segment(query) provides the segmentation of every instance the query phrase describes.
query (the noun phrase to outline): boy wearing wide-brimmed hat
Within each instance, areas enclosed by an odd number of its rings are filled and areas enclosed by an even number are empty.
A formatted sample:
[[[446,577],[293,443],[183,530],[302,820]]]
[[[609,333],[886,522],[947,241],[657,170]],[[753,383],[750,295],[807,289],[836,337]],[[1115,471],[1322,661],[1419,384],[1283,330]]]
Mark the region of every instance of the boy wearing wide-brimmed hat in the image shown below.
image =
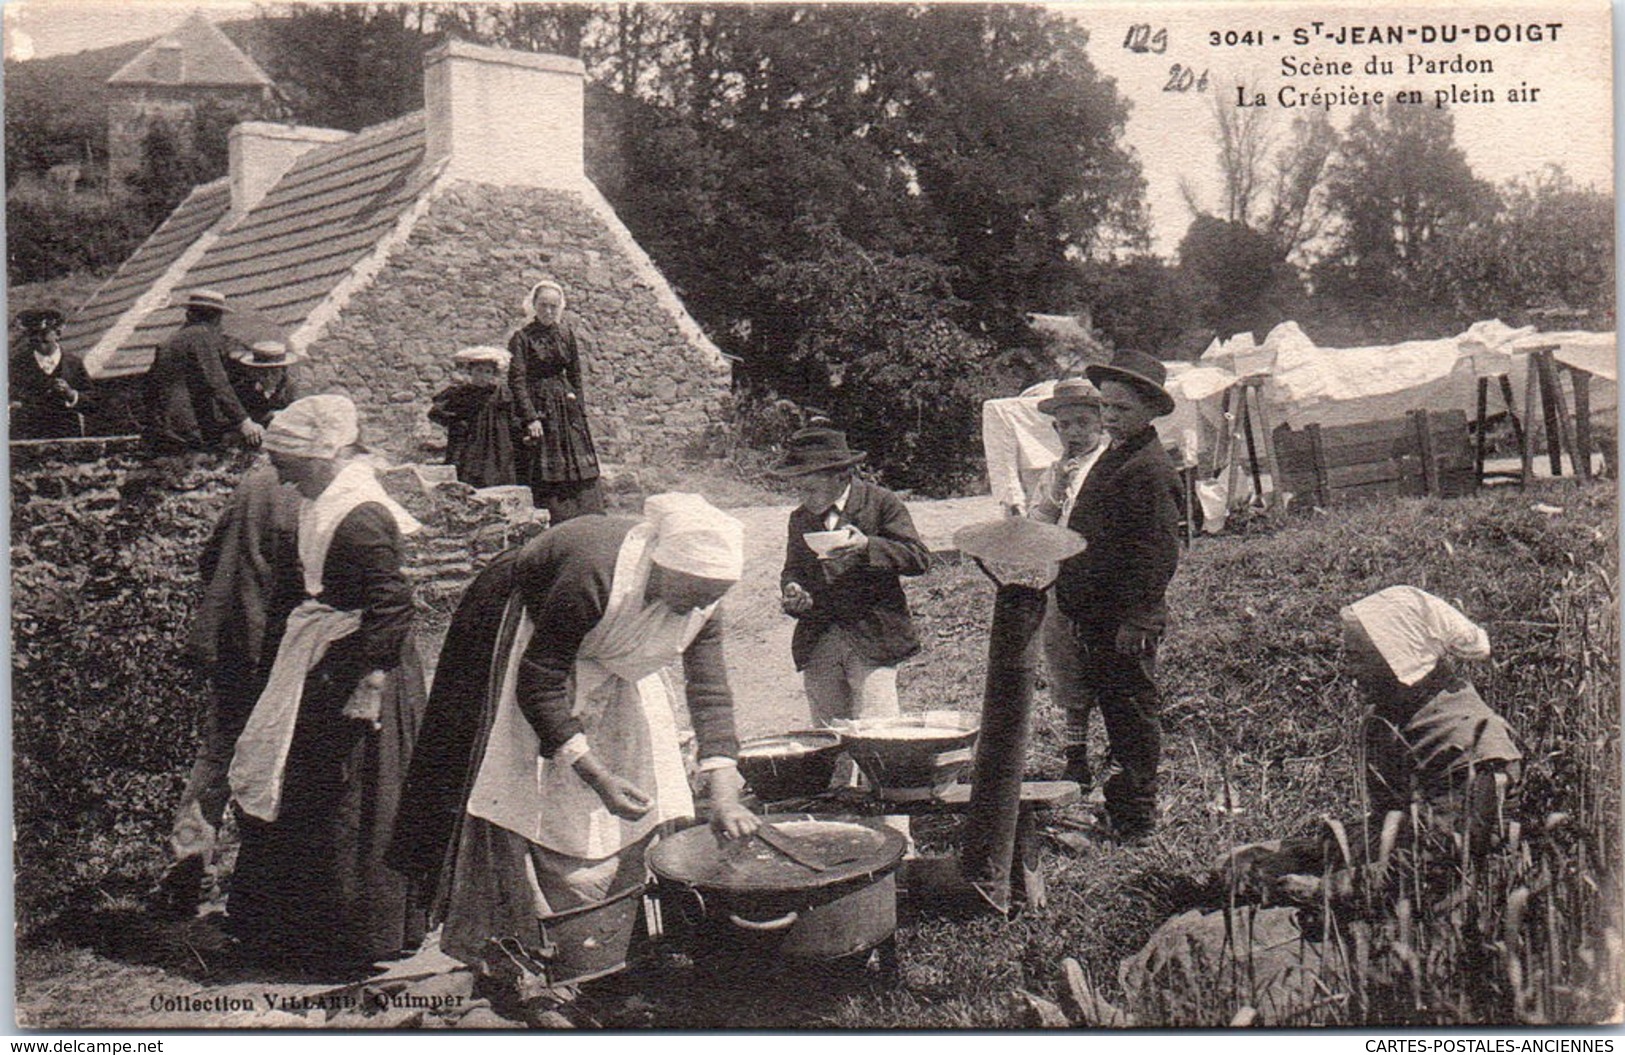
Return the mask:
[[[249,347],[236,349],[228,353],[227,370],[233,389],[249,418],[263,426],[267,426],[273,414],[301,398],[302,393],[292,366],[304,359],[282,340],[267,338],[255,342]]]
[[[892,717],[900,713],[896,685],[897,665],[920,647],[899,577],[924,574],[930,557],[900,497],[884,488],[856,477],[854,469],[867,455],[849,448],[845,433],[828,427],[805,428],[791,436],[772,474],[793,484],[801,500],[789,518],[786,559],[781,576],[781,606],[798,620],[792,639],[792,659],[803,677],[813,719],[822,726],[839,719]],[[815,552],[807,536],[812,535],[824,552]]]
[[[1051,396],[1039,402],[1037,410],[1051,417],[1064,449],[1061,456],[1041,473],[1028,502],[1027,517],[1053,524],[1067,524],[1082,486],[1110,443],[1102,425],[1103,401],[1097,388],[1085,378],[1068,378],[1056,383]],[[1085,680],[1072,619],[1060,610],[1053,590],[1049,593],[1041,638],[1053,701],[1061,708],[1065,722],[1063,736],[1065,763],[1064,779],[1075,781],[1087,792],[1094,783],[1088,756],[1088,725],[1094,706],[1094,693]]]
[[[1058,609],[1072,621],[1082,678],[1104,718],[1115,772],[1103,785],[1111,831],[1127,840],[1142,837],[1153,829],[1157,813],[1157,772],[1160,761],[1159,697],[1154,679],[1157,649],[1167,620],[1165,592],[1178,564],[1179,550],[1178,477],[1151,421],[1174,410],[1174,400],[1164,386],[1166,367],[1150,354],[1119,350],[1110,364],[1088,366],[1086,374],[1102,393],[1104,425],[1112,440],[1081,485],[1065,525],[1085,537],[1087,549],[1062,563],[1055,590]]]

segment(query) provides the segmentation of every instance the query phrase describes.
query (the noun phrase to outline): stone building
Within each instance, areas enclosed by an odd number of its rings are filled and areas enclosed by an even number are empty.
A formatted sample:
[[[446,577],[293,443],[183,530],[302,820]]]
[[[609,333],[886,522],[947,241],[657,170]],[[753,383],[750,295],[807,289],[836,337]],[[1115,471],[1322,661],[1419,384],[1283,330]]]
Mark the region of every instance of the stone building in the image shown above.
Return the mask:
[[[200,111],[211,108],[225,120],[238,121],[274,116],[277,103],[272,80],[213,23],[197,11],[172,32],[160,38],[119,69],[107,80],[109,176],[121,182],[141,170],[146,136],[159,120],[172,129],[183,152],[191,149]]]
[[[419,460],[442,436],[425,417],[431,395],[449,380],[452,352],[469,344],[503,344],[520,318],[520,302],[531,284],[546,277],[560,282],[593,335],[584,384],[588,413],[602,456],[615,463],[662,461],[722,424],[730,367],[583,172],[583,66],[576,60],[449,41],[425,56],[425,110],[356,133],[253,122],[232,129],[229,177],[198,187],[68,323],[64,350],[82,356],[93,380],[123,379],[142,373],[183,314],[170,302],[191,287],[213,287],[283,329],[294,347],[307,352],[310,388],[348,393],[362,409],[369,441],[404,459]]]

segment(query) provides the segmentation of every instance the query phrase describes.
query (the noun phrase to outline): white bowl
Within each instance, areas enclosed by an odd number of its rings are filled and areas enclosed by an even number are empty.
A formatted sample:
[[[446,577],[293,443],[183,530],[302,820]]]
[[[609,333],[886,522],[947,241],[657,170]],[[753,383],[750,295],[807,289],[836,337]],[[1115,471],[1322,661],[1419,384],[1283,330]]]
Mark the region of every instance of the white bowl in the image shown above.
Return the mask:
[[[822,559],[837,547],[844,544],[850,540],[852,533],[850,527],[844,527],[836,530],[812,532],[804,533],[803,538],[815,555]]]

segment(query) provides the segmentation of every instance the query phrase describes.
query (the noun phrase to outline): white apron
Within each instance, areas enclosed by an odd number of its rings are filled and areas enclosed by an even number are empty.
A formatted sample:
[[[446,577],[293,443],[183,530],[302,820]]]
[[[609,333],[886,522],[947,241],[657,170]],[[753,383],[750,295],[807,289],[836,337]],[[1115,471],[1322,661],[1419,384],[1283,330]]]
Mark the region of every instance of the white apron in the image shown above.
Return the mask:
[[[466,811],[559,854],[598,861],[619,853],[666,821],[693,815],[694,807],[678,742],[676,724],[663,670],[683,653],[716,609],[715,605],[679,616],[664,605],[645,603],[654,526],[642,523],[629,531],[618,553],[605,615],[583,640],[575,663],[573,709],[593,752],[608,769],[651,794],[655,805],[636,822],[615,817],[571,765],[556,764],[541,756],[539,740],[517,705],[516,688],[520,660],[535,631],[528,612],[523,614],[506,664],[489,739]],[[509,607],[521,604],[516,592]]]
[[[387,495],[366,462],[350,462],[314,501],[302,501],[298,527],[298,544],[308,597],[291,613],[267,682],[237,741],[228,773],[233,798],[245,813],[269,823],[278,818],[284,775],[307,675],[322,660],[332,643],[353,633],[361,624],[361,612],[338,610],[315,599],[322,592],[326,556],[337,527],[359,505],[375,501],[390,511],[403,535],[421,530],[419,522]]]

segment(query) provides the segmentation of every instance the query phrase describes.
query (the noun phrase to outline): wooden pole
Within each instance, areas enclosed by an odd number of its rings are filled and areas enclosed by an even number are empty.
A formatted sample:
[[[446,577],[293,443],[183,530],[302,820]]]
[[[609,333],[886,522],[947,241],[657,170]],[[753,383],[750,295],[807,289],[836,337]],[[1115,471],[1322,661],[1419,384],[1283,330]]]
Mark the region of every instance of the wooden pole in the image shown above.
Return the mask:
[[[1555,393],[1556,381],[1549,349],[1531,352],[1531,362],[1537,372],[1541,398],[1541,407],[1547,435],[1547,453],[1552,477],[1563,476],[1562,461],[1563,420],[1559,411],[1559,394]]]
[[[1518,415],[1516,408],[1516,401],[1509,375],[1501,374],[1497,378],[1505,407],[1518,444],[1521,450],[1526,441],[1523,424]]]
[[[1308,435],[1314,466],[1317,505],[1324,509],[1331,507],[1332,493],[1320,424],[1309,424],[1306,429]]]
[[[1519,429],[1521,465],[1520,488],[1526,488],[1533,482],[1533,438]],[[1532,423],[1533,421],[1537,374],[1532,355],[1528,364],[1524,396],[1524,419]]]
[[[1258,416],[1262,437],[1265,465],[1271,479],[1271,486],[1270,504],[1279,504],[1282,491],[1282,482],[1273,437],[1272,421],[1266,402],[1262,380],[1255,384],[1253,389],[1258,409]]]
[[[1561,433],[1562,446],[1567,449],[1572,466],[1576,474],[1582,481],[1589,478],[1589,465],[1582,471],[1577,452],[1572,419],[1568,410],[1567,399],[1562,389],[1561,378],[1557,370],[1554,359],[1548,358],[1543,375],[1549,382],[1549,391],[1555,406],[1555,410]]]
[[[1432,444],[1430,414],[1426,409],[1412,412],[1412,421],[1416,432],[1422,472],[1423,490],[1424,495],[1435,496],[1439,494],[1439,482],[1437,468]]]
[[[1489,378],[1481,376],[1477,379],[1475,467],[1475,476],[1479,485],[1483,484],[1487,445],[1487,417]]]
[[[1567,370],[1574,390],[1575,455],[1577,468],[1582,480],[1589,480],[1591,476],[1591,454],[1593,446],[1591,433],[1589,391],[1590,374],[1586,371],[1570,366]]]
[[[1251,397],[1253,390],[1252,385],[1248,384],[1243,388],[1242,401],[1243,422],[1250,468],[1254,484],[1254,496],[1263,504],[1264,498],[1258,451],[1254,435],[1255,420],[1251,409],[1253,401]]]
[[[1239,459],[1240,439],[1239,431],[1243,421],[1240,404],[1245,390],[1238,383],[1226,393],[1226,415],[1228,427],[1228,440],[1226,445],[1228,458],[1228,468],[1226,494],[1227,509],[1234,509],[1237,505],[1240,465]]]

